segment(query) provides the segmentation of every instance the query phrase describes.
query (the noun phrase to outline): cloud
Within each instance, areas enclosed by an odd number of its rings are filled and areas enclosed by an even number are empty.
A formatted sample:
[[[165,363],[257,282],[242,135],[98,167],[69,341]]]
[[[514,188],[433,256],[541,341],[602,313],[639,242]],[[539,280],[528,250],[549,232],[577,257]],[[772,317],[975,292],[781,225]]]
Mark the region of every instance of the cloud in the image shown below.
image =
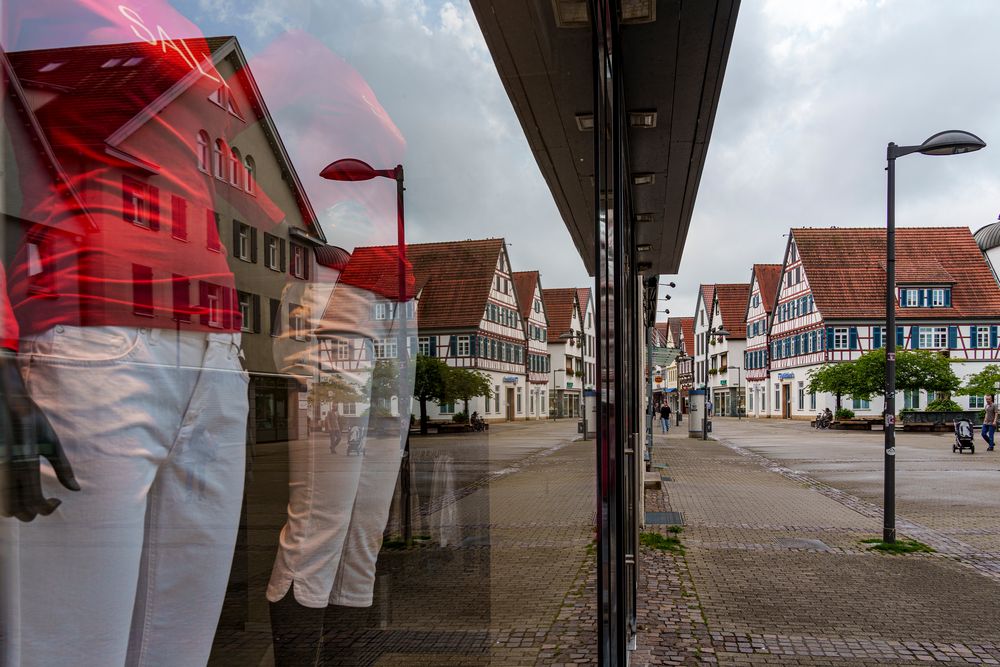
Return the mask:
[[[209,23],[223,17],[217,30],[235,32],[248,52],[267,55],[269,45],[290,31],[305,30],[362,75],[405,139],[407,239],[412,243],[503,236],[511,243],[511,260],[517,270],[539,269],[547,287],[591,284],[530,151],[469,4],[462,2],[419,2],[412,0],[364,0],[353,3],[263,0],[235,7],[230,0],[196,0],[200,19]],[[366,236],[349,226],[363,220],[353,206],[319,207],[330,242],[350,246]],[[278,76],[260,84],[283,136],[304,136],[302,114],[293,117],[270,99],[285,96]],[[331,154],[340,143],[310,132],[301,157],[290,147],[296,165],[317,163],[312,154],[325,148]],[[336,89],[338,82],[321,62],[303,58],[298,67],[315,79],[310,87]],[[353,144],[365,140],[360,132]],[[344,156],[330,154],[328,162]]]
[[[780,262],[788,229],[794,226],[885,226],[885,147],[888,142],[918,143],[938,130],[958,128],[973,131],[989,142],[1000,140],[1000,122],[995,113],[1000,97],[994,74],[993,29],[1000,17],[1000,6],[989,2],[939,3],[928,0],[805,2],[775,1],[742,4],[705,169],[671,308],[673,314],[692,314],[699,282],[747,282],[753,262]],[[917,155],[900,160],[897,169],[897,225],[967,225],[975,229],[996,219],[1000,153],[989,148],[978,153],[941,160]]]

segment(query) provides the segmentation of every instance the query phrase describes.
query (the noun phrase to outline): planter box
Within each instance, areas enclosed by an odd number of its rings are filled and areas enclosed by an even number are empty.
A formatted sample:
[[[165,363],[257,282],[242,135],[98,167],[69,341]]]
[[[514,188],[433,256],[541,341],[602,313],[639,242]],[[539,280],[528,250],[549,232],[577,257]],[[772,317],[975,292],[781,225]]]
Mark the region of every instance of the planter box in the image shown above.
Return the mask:
[[[904,426],[910,424],[944,424],[950,426],[956,421],[964,419],[974,423],[978,420],[979,409],[969,411],[941,412],[906,412],[902,413],[902,422]]]

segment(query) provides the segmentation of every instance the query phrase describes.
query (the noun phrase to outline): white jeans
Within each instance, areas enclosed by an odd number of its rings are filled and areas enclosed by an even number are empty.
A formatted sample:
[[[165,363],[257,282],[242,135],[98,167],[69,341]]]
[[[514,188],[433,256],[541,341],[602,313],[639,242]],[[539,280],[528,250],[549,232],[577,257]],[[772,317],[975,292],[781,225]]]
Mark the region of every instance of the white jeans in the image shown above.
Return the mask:
[[[347,456],[347,441],[342,441],[336,454],[331,454],[328,438],[321,434],[289,443],[289,503],[287,520],[281,532],[279,548],[267,590],[267,599],[272,602],[280,601],[292,585],[296,601],[305,607],[321,608],[331,604],[355,607],[372,606],[377,561],[400,467],[402,423],[410,418],[407,412],[395,422],[386,419],[379,434],[369,433],[364,440],[364,455]]]
[[[55,514],[26,523],[3,519],[0,537],[7,573],[3,587],[4,657],[9,666],[71,665],[110,667],[118,665],[194,666],[207,664],[228,580],[240,511],[244,477],[248,377],[239,361],[239,335],[127,328],[58,326],[22,344],[22,369],[29,392],[51,421],[82,488],[74,493],[61,487],[47,463],[42,468],[44,496],[63,499]]]

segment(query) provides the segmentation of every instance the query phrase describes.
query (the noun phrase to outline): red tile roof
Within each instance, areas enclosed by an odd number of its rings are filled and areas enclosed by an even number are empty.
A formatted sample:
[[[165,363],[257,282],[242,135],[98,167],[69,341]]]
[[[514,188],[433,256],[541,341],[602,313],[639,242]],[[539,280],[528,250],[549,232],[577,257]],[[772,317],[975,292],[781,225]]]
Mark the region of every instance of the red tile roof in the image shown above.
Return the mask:
[[[674,317],[672,318],[668,318],[667,325],[670,335],[675,342],[679,344],[681,335],[681,327],[680,318]]]
[[[559,343],[565,341],[560,339],[561,335],[570,331],[572,324],[572,316],[577,298],[577,288],[553,288],[542,290],[544,304],[549,321],[549,326],[547,330],[547,343]]]
[[[684,344],[683,348],[686,355],[694,357],[694,340],[695,336],[694,325],[694,317],[683,317],[679,318],[680,322],[681,330]]]
[[[705,309],[710,317],[711,311],[714,298],[715,284],[702,284],[700,288],[702,299],[705,305]]]
[[[654,338],[654,344],[661,346],[667,346],[668,334],[670,324],[669,320],[666,322],[654,322],[654,329],[659,338],[657,342]]]
[[[796,228],[791,230],[819,311],[825,319],[866,318],[885,318],[885,230],[881,228]],[[897,308],[897,316],[903,318],[1000,317],[1000,290],[968,227],[938,228],[901,228],[896,231],[897,281],[930,284],[952,284],[952,306],[947,308]]]
[[[746,306],[749,296],[750,284],[715,284],[716,297],[718,301],[723,327],[730,332],[729,339],[746,339]]]
[[[591,292],[590,288],[577,288],[577,294],[580,311],[580,316],[583,317],[586,312],[588,303],[590,300]]]
[[[481,322],[492,286],[499,255],[503,251],[504,240],[491,239],[418,244],[407,245],[407,259],[413,267],[415,284],[421,289],[418,310],[418,322],[421,330],[465,328],[477,328]],[[382,272],[398,278],[398,271],[394,272],[389,264],[381,259],[386,253],[393,257],[397,246],[356,248],[341,280],[371,280]],[[359,263],[358,254],[375,258],[371,263]],[[359,279],[352,277],[355,270],[363,277]],[[383,283],[388,278],[380,278]]]
[[[354,286],[392,300],[398,300],[400,289],[399,283],[400,265],[397,246],[359,247],[348,256],[348,260],[342,271],[339,282],[348,285]],[[406,274],[406,300],[411,300],[416,293],[417,286],[409,255],[404,270]],[[419,304],[423,307],[423,299]]]
[[[758,282],[763,306],[766,313],[771,313],[774,307],[777,295],[778,285],[780,281],[782,270],[782,264],[754,264],[753,271]]]
[[[523,271],[521,272],[512,272],[511,275],[519,305],[520,316],[526,321],[529,317],[533,304],[535,290],[539,283],[539,271]]]

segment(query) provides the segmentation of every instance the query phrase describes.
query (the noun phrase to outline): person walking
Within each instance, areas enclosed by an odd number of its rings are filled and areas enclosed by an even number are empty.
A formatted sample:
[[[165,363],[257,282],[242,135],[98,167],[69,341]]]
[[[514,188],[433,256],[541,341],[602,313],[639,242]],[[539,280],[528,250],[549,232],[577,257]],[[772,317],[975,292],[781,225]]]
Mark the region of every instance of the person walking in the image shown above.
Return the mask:
[[[669,430],[671,411],[671,407],[665,402],[661,405],[660,410],[661,432],[666,434]]]
[[[335,454],[337,447],[341,441],[342,437],[341,427],[339,417],[336,409],[336,405],[333,405],[326,415],[326,424],[329,436],[331,454]]]
[[[998,415],[993,396],[987,395],[985,399],[986,403],[981,434],[983,438],[988,444],[987,451],[994,451],[994,441]]]

